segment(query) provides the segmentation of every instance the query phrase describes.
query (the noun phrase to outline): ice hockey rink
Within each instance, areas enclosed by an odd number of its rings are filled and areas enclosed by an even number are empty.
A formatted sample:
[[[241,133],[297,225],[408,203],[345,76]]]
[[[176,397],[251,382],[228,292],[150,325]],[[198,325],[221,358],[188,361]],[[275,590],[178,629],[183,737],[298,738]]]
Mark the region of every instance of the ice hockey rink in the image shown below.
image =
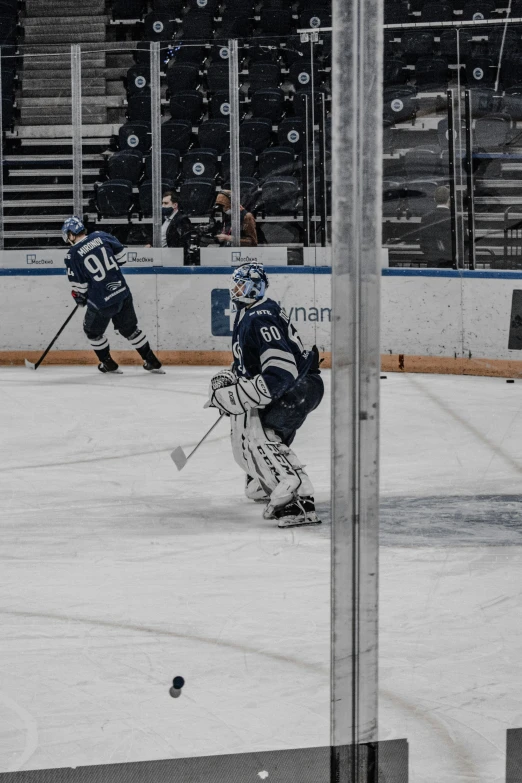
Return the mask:
[[[225,421],[180,474],[168,455],[177,444],[189,450],[212,423],[216,412],[202,409],[212,368],[167,368],[166,376],[148,376],[140,367],[125,367],[123,376],[103,377],[92,367],[64,368],[43,365],[36,373],[22,368],[0,368],[1,481],[0,586],[0,772],[329,745],[330,577],[330,420],[328,395],[297,436],[295,450],[307,464],[324,524],[320,527],[280,530],[261,518],[262,507],[244,499],[242,477],[232,458]],[[410,746],[410,783],[499,783],[505,780],[505,731],[522,725],[522,620],[521,615],[522,381],[507,385],[504,379],[390,374],[382,381],[380,651],[380,739],[407,738]],[[187,680],[181,698],[171,699],[168,690],[175,674]]]

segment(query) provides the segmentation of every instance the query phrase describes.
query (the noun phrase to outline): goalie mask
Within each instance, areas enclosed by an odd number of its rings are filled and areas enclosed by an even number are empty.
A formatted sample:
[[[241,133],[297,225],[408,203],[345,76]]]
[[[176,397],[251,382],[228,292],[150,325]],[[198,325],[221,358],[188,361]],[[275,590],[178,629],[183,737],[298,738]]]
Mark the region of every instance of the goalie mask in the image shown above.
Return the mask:
[[[232,302],[241,302],[247,304],[252,304],[258,300],[262,299],[268,286],[268,279],[262,265],[257,263],[248,263],[240,266],[236,269],[232,275],[230,290],[230,294]]]

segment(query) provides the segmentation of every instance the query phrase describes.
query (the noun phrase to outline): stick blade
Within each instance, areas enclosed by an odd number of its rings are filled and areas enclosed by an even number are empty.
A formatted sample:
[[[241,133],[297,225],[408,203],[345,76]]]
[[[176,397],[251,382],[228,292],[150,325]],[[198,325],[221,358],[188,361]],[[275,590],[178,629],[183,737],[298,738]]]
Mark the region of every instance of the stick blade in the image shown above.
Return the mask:
[[[171,458],[177,467],[178,471],[181,471],[185,466],[187,462],[187,458],[182,448],[179,445],[171,454]]]
[[[24,359],[25,366],[27,369],[36,370],[36,366],[35,364],[30,362],[26,359]]]

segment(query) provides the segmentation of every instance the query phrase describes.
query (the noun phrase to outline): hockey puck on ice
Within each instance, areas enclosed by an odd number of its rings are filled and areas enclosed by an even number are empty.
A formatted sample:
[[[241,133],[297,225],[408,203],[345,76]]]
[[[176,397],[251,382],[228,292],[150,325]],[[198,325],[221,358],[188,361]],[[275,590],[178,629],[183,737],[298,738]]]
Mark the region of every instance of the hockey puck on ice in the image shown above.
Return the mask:
[[[515,382],[514,379],[508,379],[507,378],[506,383],[513,383]]]
[[[185,682],[184,678],[181,676],[176,676],[173,680],[173,688],[176,689],[180,689],[184,686]]]
[[[178,698],[181,694],[182,693],[181,689],[177,689],[173,687],[172,686],[169,690],[169,693],[172,698]]]

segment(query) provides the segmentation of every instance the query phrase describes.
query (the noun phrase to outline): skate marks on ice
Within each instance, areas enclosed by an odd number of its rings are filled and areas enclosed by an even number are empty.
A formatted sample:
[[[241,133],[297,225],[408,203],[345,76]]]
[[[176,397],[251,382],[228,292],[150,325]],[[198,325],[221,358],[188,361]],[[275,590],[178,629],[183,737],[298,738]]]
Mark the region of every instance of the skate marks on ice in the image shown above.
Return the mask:
[[[522,545],[522,495],[435,495],[422,497],[382,497],[380,505],[380,545],[407,547],[431,546],[444,547],[467,546],[505,546]]]

